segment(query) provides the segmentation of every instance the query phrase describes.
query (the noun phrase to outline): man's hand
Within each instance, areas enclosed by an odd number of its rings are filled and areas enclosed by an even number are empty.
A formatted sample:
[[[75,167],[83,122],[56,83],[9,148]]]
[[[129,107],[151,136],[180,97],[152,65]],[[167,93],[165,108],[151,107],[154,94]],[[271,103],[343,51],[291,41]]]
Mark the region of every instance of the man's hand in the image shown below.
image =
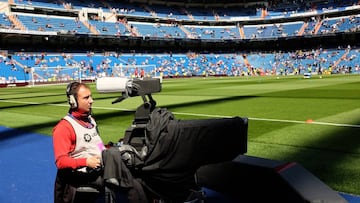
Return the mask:
[[[86,160],[86,166],[90,168],[94,168],[93,169],[97,168],[101,166],[101,160],[99,156],[91,156],[93,157],[88,157]]]

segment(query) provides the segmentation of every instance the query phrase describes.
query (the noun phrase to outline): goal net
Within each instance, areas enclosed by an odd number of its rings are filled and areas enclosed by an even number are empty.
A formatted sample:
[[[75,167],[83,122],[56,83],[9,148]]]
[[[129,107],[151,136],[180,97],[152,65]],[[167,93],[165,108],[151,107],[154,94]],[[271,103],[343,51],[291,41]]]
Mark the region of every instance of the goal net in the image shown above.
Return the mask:
[[[82,70],[78,67],[66,66],[57,66],[55,67],[35,67],[31,68],[29,81],[33,84],[33,85],[37,83],[56,83],[67,82],[77,80],[93,80],[96,78],[93,74],[86,70]]]

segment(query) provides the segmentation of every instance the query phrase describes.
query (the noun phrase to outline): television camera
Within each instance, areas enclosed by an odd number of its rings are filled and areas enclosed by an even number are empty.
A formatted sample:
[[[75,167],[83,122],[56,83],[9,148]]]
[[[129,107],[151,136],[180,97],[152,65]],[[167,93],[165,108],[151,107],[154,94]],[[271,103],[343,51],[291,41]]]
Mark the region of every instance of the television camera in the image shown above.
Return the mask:
[[[107,166],[106,160],[110,159],[110,162],[121,157],[120,164],[116,165],[127,165],[125,169],[123,167],[116,169],[113,168],[109,171],[123,170],[128,170],[135,180],[141,179],[141,185],[144,189],[145,196],[150,202],[154,200],[160,200],[164,202],[186,202],[204,198],[203,194],[196,178],[196,172],[202,166],[231,160],[247,151],[247,137],[248,119],[239,117],[185,120],[176,119],[172,113],[165,108],[160,108],[156,107],[156,102],[151,95],[162,90],[160,79],[156,78],[133,79],[105,77],[97,79],[96,87],[98,92],[103,93],[113,93],[118,92],[122,94],[111,103],[114,104],[120,102],[129,97],[142,96],[143,103],[136,109],[135,118],[131,126],[126,131],[121,144],[115,148],[115,152],[108,150],[103,154],[105,166],[104,175],[104,179],[108,179],[115,178],[106,174]],[[120,171],[116,174],[124,174],[124,171]],[[120,182],[120,177],[115,177]]]
[[[135,114],[134,124],[146,122],[152,110],[154,110],[156,106],[156,101],[152,98],[152,93],[156,93],[161,91],[161,80],[158,78],[131,79],[120,77],[103,77],[97,79],[96,84],[96,88],[98,92],[103,93],[121,93],[121,96],[115,99],[112,103],[113,104],[120,102],[129,97],[142,96],[143,104],[138,107]]]

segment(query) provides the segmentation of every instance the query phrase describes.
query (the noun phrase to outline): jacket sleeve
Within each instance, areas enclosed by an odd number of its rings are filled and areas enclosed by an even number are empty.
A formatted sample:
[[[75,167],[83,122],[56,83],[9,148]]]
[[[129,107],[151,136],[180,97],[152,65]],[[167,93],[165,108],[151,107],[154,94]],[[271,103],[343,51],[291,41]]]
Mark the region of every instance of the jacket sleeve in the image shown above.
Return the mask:
[[[53,145],[55,160],[56,167],[59,169],[70,168],[74,169],[86,166],[86,158],[79,158],[75,159],[71,157],[70,158],[70,153],[75,149],[76,139],[76,137],[75,132],[70,123],[65,120],[62,119],[53,129],[52,136],[53,134]]]

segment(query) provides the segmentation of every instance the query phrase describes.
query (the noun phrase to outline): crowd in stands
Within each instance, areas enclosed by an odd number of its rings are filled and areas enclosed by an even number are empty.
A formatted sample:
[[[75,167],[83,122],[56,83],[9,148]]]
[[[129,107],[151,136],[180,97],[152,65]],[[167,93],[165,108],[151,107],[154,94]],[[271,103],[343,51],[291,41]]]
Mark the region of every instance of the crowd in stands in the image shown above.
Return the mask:
[[[28,81],[33,80],[39,82],[66,81],[78,78],[95,80],[97,77],[110,76],[142,77],[159,76],[165,77],[224,76],[234,76],[238,77],[247,76],[276,75],[301,75],[305,73],[320,74],[360,74],[360,69],[359,48],[353,48],[349,47],[340,47],[336,49],[318,49],[307,51],[280,52],[264,53],[259,52],[247,53],[217,54],[203,54],[197,53],[175,54],[150,54],[134,53],[130,54],[112,52],[99,54],[90,52],[86,54],[80,53],[33,53],[19,52],[14,54],[11,58],[7,57],[2,57],[0,68],[1,82],[12,82],[20,80]],[[140,76],[140,70],[144,71]]]
[[[328,11],[358,10],[358,2],[353,0],[339,1],[307,1],[301,0],[287,1],[275,0],[260,4],[248,5],[247,9],[230,8],[202,9],[186,8],[176,9],[160,5],[145,5],[133,4],[117,1],[109,1],[104,5],[104,1],[68,1],[56,2],[21,0],[8,1],[1,0],[4,9],[0,11],[2,15],[0,22],[0,30],[8,32],[13,30],[44,32],[51,34],[61,33],[74,34],[83,34],[165,38],[223,40],[262,39],[319,34],[321,35],[345,32],[358,32],[360,28],[360,15],[356,12],[339,16],[325,16]],[[293,75],[308,72],[319,74],[350,73],[359,73],[359,48],[350,46],[345,48],[305,50],[265,53],[260,52],[211,54],[194,53],[170,54],[117,53],[113,52],[101,53],[78,53],[16,52],[10,55],[2,54],[0,68],[0,83],[27,80],[45,81],[68,80],[78,77],[93,79],[97,77],[116,75],[136,77],[135,70],[143,68],[148,75],[160,75],[164,77],[215,76]],[[72,10],[79,12],[78,16],[70,16],[11,11],[11,5],[32,6],[46,8]],[[301,12],[305,13],[311,11],[312,15],[297,20],[281,20],[290,19],[292,15]],[[265,19],[270,19],[277,16],[280,21],[267,23]],[[261,23],[246,23],[252,19],[262,19]],[[218,22],[223,21],[227,23],[202,25],[209,21]],[[155,19],[172,19],[168,21],[159,21]],[[187,24],[182,20],[193,21]],[[255,11],[250,13],[243,10],[250,10]],[[247,21],[241,21],[245,17]]]

